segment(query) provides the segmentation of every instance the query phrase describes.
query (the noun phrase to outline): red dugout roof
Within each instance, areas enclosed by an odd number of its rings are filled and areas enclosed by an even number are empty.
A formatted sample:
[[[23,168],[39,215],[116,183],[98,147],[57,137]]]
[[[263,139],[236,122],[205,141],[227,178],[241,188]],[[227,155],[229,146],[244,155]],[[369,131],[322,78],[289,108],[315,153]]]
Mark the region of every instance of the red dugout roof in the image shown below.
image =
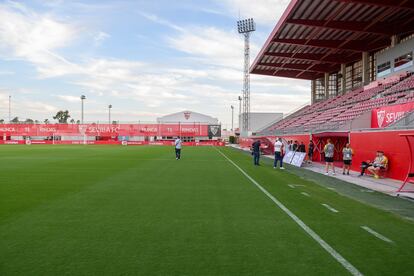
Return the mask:
[[[414,32],[414,1],[410,0],[292,0],[256,58],[251,68],[251,73],[274,76],[304,79],[315,79],[323,77],[325,72],[330,73],[340,71],[340,63],[348,63],[360,60],[362,51],[372,52],[387,47],[390,43],[391,36],[395,34],[402,35]]]

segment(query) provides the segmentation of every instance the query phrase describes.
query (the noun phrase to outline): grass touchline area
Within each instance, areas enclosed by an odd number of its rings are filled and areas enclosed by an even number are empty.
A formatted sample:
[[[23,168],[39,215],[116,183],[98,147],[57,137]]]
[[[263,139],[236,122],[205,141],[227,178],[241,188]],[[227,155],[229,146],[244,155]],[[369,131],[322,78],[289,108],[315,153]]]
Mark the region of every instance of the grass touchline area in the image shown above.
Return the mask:
[[[232,148],[184,147],[181,161],[176,161],[173,147],[148,146],[130,147],[108,146],[56,146],[1,146],[0,167],[0,275],[273,275],[332,275],[367,274],[411,275],[414,265],[407,260],[414,250],[414,222],[405,218],[406,214],[388,211],[391,207],[411,212],[411,202],[376,193],[363,193],[338,180],[291,167],[284,171],[275,170],[263,160],[265,166],[254,166],[251,156]],[[339,211],[335,214],[322,204]],[[331,256],[336,251],[336,259]]]
[[[282,203],[271,194],[256,181],[235,163],[223,153],[219,150],[220,154],[222,155],[243,174],[269,198],[293,220],[310,236],[324,249],[336,260],[347,270],[353,275],[362,275],[357,269],[342,256],[333,248],[327,243],[316,233]],[[330,207],[329,210],[335,210]],[[329,206],[325,204],[321,205]]]

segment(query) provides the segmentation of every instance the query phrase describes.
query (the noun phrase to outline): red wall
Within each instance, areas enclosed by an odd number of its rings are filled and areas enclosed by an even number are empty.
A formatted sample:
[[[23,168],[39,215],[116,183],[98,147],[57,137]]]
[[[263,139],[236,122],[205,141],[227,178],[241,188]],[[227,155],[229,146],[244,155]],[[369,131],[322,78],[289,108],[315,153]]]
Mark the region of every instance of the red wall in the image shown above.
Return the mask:
[[[298,144],[299,146],[302,141],[305,145],[306,152],[308,151],[308,147],[310,140],[310,135],[308,134],[304,134],[302,135],[284,136],[280,137],[284,140],[286,140],[286,142],[292,140],[294,142],[295,140],[298,141]]]
[[[355,153],[353,160],[352,169],[356,171],[360,171],[360,165],[362,161],[374,159],[376,151],[379,150],[383,151],[389,160],[389,168],[386,177],[387,177],[399,180],[404,180],[408,172],[410,159],[410,154],[408,145],[405,138],[398,134],[413,133],[413,131],[370,131],[368,132],[352,132],[349,134],[351,146]],[[327,138],[331,138],[337,147],[336,160],[341,160],[340,147],[346,143],[347,137],[330,137],[329,132],[325,135],[319,135],[312,138],[316,146],[323,147]],[[285,140],[297,140],[299,143],[303,141],[306,146],[306,150],[308,150],[309,139],[310,135],[308,134],[303,134],[301,135],[285,136],[281,137]],[[250,147],[254,139],[248,138],[241,139],[239,144],[243,147]],[[276,136],[270,136],[268,137],[261,137],[258,139],[266,139],[270,143],[274,142]],[[319,151],[315,148],[314,161],[320,161],[320,156]],[[412,160],[414,161],[414,156],[412,156]]]
[[[350,138],[351,146],[354,150],[355,154],[353,159],[352,170],[360,170],[360,165],[362,161],[375,159],[375,152],[378,150],[384,151],[384,154],[389,158],[389,169],[386,176],[394,179],[403,180],[407,174],[409,165],[410,155],[408,145],[404,137],[399,136],[399,134],[406,133],[412,133],[412,131],[381,131],[379,132],[351,132]]]

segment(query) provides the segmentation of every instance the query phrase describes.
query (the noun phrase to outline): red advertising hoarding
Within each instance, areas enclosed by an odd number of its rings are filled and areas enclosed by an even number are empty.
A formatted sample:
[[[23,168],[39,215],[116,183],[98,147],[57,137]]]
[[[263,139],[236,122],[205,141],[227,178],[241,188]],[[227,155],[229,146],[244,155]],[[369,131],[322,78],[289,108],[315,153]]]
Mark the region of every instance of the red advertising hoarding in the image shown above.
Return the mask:
[[[403,117],[407,112],[414,110],[414,101],[409,103],[392,105],[378,108],[372,110],[371,119],[371,128],[383,128],[397,121]]]
[[[89,136],[160,136],[171,137],[175,136],[198,137],[207,137],[209,133],[208,130],[210,125],[194,123],[196,124],[121,124],[117,125],[109,124],[0,124],[0,135],[3,136],[82,136],[84,135]]]
[[[70,145],[81,145],[85,144],[92,145],[115,145],[138,146],[148,145],[153,146],[174,146],[174,141],[85,141],[87,142],[79,141],[62,141],[40,140],[0,140],[0,144],[9,145]],[[202,141],[198,142],[183,142],[183,146],[225,146],[225,143],[221,141]]]

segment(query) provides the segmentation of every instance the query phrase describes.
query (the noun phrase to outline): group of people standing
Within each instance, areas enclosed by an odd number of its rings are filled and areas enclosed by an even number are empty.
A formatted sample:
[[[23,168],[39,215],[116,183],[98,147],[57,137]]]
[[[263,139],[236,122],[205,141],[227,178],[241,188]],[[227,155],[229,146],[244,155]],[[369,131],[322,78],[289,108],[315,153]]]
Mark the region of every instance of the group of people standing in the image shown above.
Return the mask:
[[[325,174],[328,175],[329,173],[329,169],[330,167],[332,171],[332,175],[335,175],[334,157],[335,147],[331,139],[327,139],[327,143],[324,147],[325,169]],[[345,175],[345,174],[349,175],[350,167],[354,153],[353,149],[350,147],[350,143],[346,143],[345,147],[342,149],[343,161],[343,170],[342,174]]]
[[[383,151],[377,151],[376,156],[373,161],[368,160],[361,162],[361,173],[357,176],[363,176],[367,170],[372,174],[374,178],[378,179],[381,171],[387,169],[388,163],[388,158],[385,156]],[[332,139],[328,139],[326,144],[324,148],[324,152],[326,165],[326,170],[325,174],[328,175],[329,173],[329,168],[331,167],[333,176],[335,173],[335,168],[333,164],[333,159],[335,147],[331,140]],[[350,168],[354,154],[354,150],[351,148],[350,143],[346,143],[345,147],[342,149],[343,161],[343,170],[342,174],[350,175]]]
[[[379,178],[379,172],[387,167],[388,160],[382,151],[377,151],[376,158],[372,161],[369,160],[362,162],[360,176],[364,175],[365,171],[367,170],[372,173],[375,178]],[[327,139],[327,142],[323,149],[325,164],[325,174],[328,175],[330,170],[332,171],[332,175],[335,175],[334,157],[335,151],[335,145],[333,144],[331,139]],[[283,157],[285,153],[285,146],[281,138],[277,138],[274,144],[274,161],[273,168],[279,168],[283,170]],[[346,143],[345,147],[342,150],[342,158],[343,162],[342,175],[350,175],[350,169],[354,155],[354,151],[351,147],[350,143]],[[291,140],[287,142],[286,151],[307,152],[303,142],[299,143]],[[254,158],[254,165],[259,166],[261,140],[256,140],[252,145],[252,154]],[[315,143],[311,140],[308,146],[308,163],[312,162],[315,149]]]

